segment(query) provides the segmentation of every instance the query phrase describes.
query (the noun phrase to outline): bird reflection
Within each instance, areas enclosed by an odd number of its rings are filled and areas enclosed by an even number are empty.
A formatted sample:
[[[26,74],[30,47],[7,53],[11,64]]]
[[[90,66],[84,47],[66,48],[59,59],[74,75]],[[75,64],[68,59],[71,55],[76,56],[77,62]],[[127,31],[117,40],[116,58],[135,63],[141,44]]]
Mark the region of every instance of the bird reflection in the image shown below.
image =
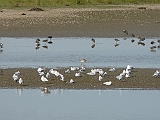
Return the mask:
[[[41,88],[41,93],[48,94],[50,94],[51,93],[49,89],[50,88],[44,87]]]
[[[117,42],[114,46],[116,47],[120,45],[118,44]]]
[[[50,44],[54,43],[51,41],[52,37],[53,36],[49,36],[47,37],[51,40],[47,42],[49,43]]]
[[[140,41],[139,40],[138,45],[146,46],[145,45],[145,43],[144,43]]]
[[[151,52],[156,52],[156,49],[150,49]]]
[[[95,44],[93,44],[92,43],[91,48],[94,48],[95,46]]]
[[[48,49],[48,45],[47,47],[46,43],[41,47]]]
[[[54,43],[50,40],[50,41],[47,42],[50,44]]]
[[[38,46],[36,46],[35,49],[37,50],[41,47]]]
[[[44,39],[46,40],[41,40],[44,42],[48,42],[48,39]]]

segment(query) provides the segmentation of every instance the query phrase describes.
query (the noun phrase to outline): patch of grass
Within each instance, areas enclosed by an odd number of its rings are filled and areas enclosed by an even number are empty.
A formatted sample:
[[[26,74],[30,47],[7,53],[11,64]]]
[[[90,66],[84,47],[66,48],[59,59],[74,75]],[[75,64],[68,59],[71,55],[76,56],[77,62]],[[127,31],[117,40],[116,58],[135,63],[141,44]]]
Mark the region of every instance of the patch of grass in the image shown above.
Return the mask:
[[[47,7],[64,6],[70,6],[87,5],[91,6],[98,5],[109,5],[114,4],[112,5],[128,4],[160,4],[160,0],[0,0],[0,8],[13,8],[30,7]]]

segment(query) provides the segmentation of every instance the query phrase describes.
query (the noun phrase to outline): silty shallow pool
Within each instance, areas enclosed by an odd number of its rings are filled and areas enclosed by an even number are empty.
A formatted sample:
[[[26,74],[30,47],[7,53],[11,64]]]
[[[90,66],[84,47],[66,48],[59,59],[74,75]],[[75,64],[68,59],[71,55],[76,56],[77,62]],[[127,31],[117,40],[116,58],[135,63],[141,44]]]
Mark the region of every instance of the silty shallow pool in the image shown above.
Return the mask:
[[[94,45],[91,41],[91,38],[80,38],[77,37],[73,38],[52,38],[52,45],[41,41],[47,38],[40,38],[40,44],[39,49],[35,49],[36,47],[35,40],[38,38],[1,38],[0,42],[3,43],[4,47],[0,53],[0,68],[27,67],[37,67],[42,66],[51,68],[58,67],[79,66],[80,64],[79,60],[84,59],[88,61],[85,63],[86,67],[125,67],[129,64],[135,67],[140,68],[159,68],[160,54],[160,49],[156,47],[156,49],[151,51],[150,47],[152,46],[150,41],[155,41],[155,46],[157,47],[160,45],[156,41],[160,38],[148,38],[144,41],[145,45],[138,44],[139,39],[134,37],[135,42],[132,43],[131,41],[133,38],[117,38],[121,40],[116,43],[113,38],[95,38],[96,41]],[[48,46],[46,47],[43,46]]]

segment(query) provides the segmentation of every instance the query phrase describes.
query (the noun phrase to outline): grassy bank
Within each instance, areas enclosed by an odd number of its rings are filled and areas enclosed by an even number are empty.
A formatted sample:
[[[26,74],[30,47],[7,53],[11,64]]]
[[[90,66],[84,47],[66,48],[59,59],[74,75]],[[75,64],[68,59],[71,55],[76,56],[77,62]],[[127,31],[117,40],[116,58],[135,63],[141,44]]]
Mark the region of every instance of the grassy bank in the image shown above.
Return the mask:
[[[25,7],[33,7],[37,6],[42,7],[47,7],[62,6],[67,5],[65,6],[70,6],[70,5],[74,6],[79,5],[105,5],[112,4],[116,5],[125,4],[159,4],[160,2],[160,0],[0,0],[0,8],[8,8]]]

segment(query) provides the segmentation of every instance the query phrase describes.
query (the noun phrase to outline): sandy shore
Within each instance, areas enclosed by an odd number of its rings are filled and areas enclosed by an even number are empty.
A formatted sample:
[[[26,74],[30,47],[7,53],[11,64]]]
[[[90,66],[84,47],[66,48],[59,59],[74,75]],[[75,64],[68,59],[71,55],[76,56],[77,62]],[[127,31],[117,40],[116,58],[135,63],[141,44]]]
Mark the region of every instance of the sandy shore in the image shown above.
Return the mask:
[[[31,68],[12,68],[10,69],[3,69],[1,73],[0,74],[0,88],[34,88],[47,87],[53,89],[120,89],[160,89],[160,76],[158,77],[154,77],[152,76],[156,70],[157,69],[142,69],[136,68],[132,71],[131,76],[132,77],[128,78],[123,77],[122,81],[116,79],[115,77],[121,73],[123,73],[122,72],[124,68],[116,68],[115,72],[109,72],[109,68],[101,68],[108,73],[108,76],[103,76],[103,80],[99,81],[99,76],[98,72],[95,76],[91,76],[87,74],[86,73],[90,72],[91,68],[87,68],[85,72],[82,72],[82,77],[75,77],[75,75],[76,71],[72,71],[68,73],[63,72],[69,68],[65,68],[55,69],[59,72],[64,75],[64,81],[61,81],[60,78],[55,76],[56,75],[51,74],[48,82],[42,82],[40,77],[37,71],[37,69]],[[23,79],[24,83],[23,85],[18,84],[17,82],[13,80],[12,76],[16,71],[20,71],[20,77]],[[108,81],[112,81],[112,85],[108,86],[104,85],[103,83]],[[74,83],[68,83],[72,78],[76,82]],[[50,70],[51,69],[46,69],[46,72]]]
[[[19,10],[13,10],[3,9],[0,13],[0,36],[3,37],[46,37],[50,35],[54,37],[127,37],[122,31],[123,29],[127,30],[131,34],[135,34],[136,36],[151,37],[160,37],[159,31],[160,31],[160,5],[142,5],[147,9],[138,9],[142,6],[135,6],[131,5],[129,6],[118,6],[115,8],[100,9],[96,8],[86,8],[82,9],[70,8],[44,9],[46,11],[29,11],[29,9]],[[27,14],[22,16],[22,13]]]

